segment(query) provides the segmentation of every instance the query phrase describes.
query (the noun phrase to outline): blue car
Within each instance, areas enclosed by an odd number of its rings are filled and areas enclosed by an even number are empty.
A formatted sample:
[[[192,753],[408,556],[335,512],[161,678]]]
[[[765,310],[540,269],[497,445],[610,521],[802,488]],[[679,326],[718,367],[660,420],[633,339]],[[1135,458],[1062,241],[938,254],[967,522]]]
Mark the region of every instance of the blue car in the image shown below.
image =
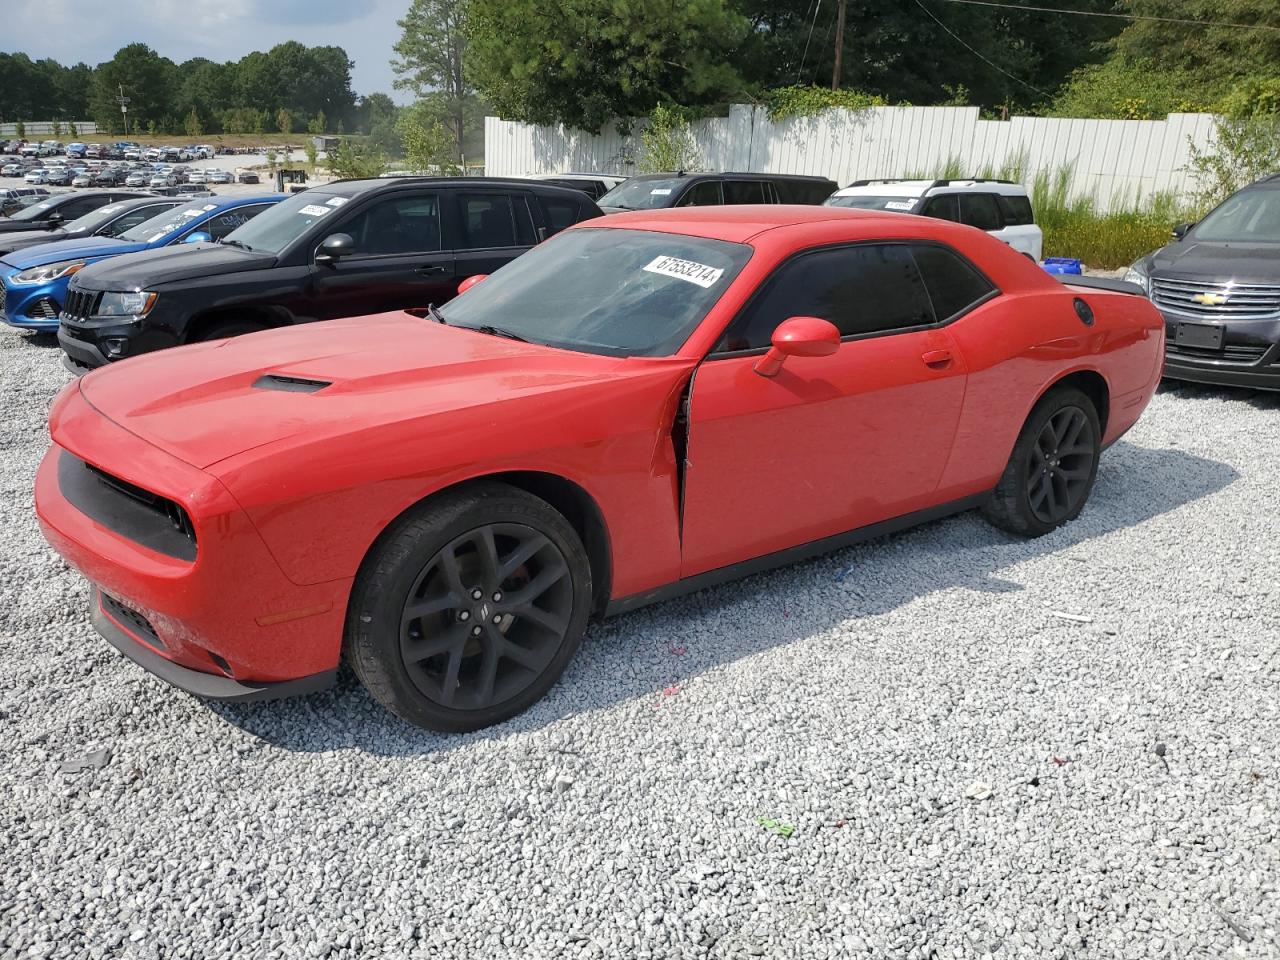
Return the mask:
[[[98,236],[53,242],[15,251],[0,259],[0,320],[19,329],[56,332],[70,276],[89,264],[120,255],[150,250],[185,242],[218,241],[259,213],[287,197],[283,193],[244,198],[203,197],[167,210],[114,238]]]

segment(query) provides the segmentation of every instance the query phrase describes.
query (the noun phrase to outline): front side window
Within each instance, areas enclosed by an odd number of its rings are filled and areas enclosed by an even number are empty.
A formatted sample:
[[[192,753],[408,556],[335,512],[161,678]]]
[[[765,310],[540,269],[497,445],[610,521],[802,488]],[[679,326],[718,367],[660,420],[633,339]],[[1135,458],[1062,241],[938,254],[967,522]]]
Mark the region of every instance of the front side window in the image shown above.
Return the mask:
[[[103,235],[111,237],[120,237],[129,230],[161,212],[172,208],[176,204],[168,203],[169,204],[151,205],[130,210],[111,223],[102,231]]]
[[[694,184],[681,199],[678,205],[682,207],[689,206],[701,206],[718,205],[722,204],[721,181],[704,181]]]
[[[959,194],[960,216],[961,222],[981,230],[988,231],[1001,229],[1002,225],[994,195],[986,193]]]
[[[197,229],[209,234],[213,240],[219,241],[227,237],[234,231],[248,222],[269,207],[266,205],[247,205],[242,207],[238,207],[213,217]]]
[[[618,356],[668,356],[678,350],[735,279],[752,254],[750,246],[704,238],[627,229],[574,228],[538,245],[440,309],[447,324],[476,329],[488,328],[529,341],[584,352]]]
[[[768,348],[774,329],[791,316],[816,316],[833,323],[844,337],[889,332],[933,324],[934,315],[922,277],[909,248],[902,244],[859,244],[853,246],[823,249],[800,254],[780,266],[732,323],[716,348],[717,352]]]
[[[954,222],[960,222],[959,208],[956,194],[933,196],[927,201],[922,210],[922,214],[929,217]]]
[[[439,198],[434,194],[414,194],[389,197],[376,201],[334,231],[348,233],[354,241],[354,256],[381,256],[404,255],[427,252],[436,252],[442,249]]]

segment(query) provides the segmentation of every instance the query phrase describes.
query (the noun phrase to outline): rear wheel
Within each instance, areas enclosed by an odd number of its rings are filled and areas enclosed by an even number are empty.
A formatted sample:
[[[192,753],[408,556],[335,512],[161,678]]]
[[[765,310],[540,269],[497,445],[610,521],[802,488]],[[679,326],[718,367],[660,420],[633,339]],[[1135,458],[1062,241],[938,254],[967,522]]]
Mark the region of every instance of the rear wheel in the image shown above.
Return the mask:
[[[504,484],[484,484],[424,503],[397,522],[375,547],[356,580],[348,616],[346,654],[357,676],[378,701],[413,724],[444,731],[474,730],[507,720],[540,699],[558,678],[578,648],[590,613],[591,573],[585,550],[573,527],[545,501]]]
[[[1009,462],[983,513],[997,527],[1022,536],[1041,536],[1077,517],[1089,497],[1096,475],[1101,446],[1101,430],[1097,413],[1091,400],[1078,389],[1063,387],[1051,391],[1036,405],[1019,435]]]

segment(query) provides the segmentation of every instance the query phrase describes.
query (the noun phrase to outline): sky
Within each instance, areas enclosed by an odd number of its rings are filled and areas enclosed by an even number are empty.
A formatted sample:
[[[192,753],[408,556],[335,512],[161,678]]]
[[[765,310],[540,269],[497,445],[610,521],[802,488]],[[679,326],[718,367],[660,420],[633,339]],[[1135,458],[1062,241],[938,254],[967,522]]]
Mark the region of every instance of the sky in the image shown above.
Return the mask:
[[[24,52],[34,59],[50,57],[67,65],[82,61],[92,66],[111,58],[117,49],[132,42],[143,42],[177,63],[197,56],[219,61],[235,60],[254,50],[266,50],[282,41],[295,40],[307,45],[341,45],[353,61],[353,89],[360,95],[384,91],[403,103],[407,95],[392,89],[391,48],[399,36],[397,21],[407,10],[410,0],[111,0],[104,4],[74,0],[0,0],[5,13],[0,52]]]

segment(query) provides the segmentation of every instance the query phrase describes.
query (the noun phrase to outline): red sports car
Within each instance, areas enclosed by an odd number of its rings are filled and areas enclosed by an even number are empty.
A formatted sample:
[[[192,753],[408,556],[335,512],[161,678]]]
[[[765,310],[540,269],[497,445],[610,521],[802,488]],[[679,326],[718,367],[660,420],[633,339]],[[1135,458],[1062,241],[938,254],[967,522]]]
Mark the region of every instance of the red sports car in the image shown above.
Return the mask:
[[[277,330],[140,357],[88,375],[67,388],[50,411],[53,444],[38,473],[35,502],[47,539],[94,584],[92,618],[104,637],[145,668],[202,697],[253,699],[311,691],[330,682],[344,656],[377,700],[412,722],[446,731],[480,728],[521,712],[547,691],[572,657],[589,620],[972,507],[1015,534],[1042,535],[1077,516],[1090,492],[1101,451],[1135,423],[1161,378],[1164,326],[1142,296],[1060,283],[1002,243],[974,229],[927,218],[819,207],[741,206],[628,213],[568,229],[443,306]]]

